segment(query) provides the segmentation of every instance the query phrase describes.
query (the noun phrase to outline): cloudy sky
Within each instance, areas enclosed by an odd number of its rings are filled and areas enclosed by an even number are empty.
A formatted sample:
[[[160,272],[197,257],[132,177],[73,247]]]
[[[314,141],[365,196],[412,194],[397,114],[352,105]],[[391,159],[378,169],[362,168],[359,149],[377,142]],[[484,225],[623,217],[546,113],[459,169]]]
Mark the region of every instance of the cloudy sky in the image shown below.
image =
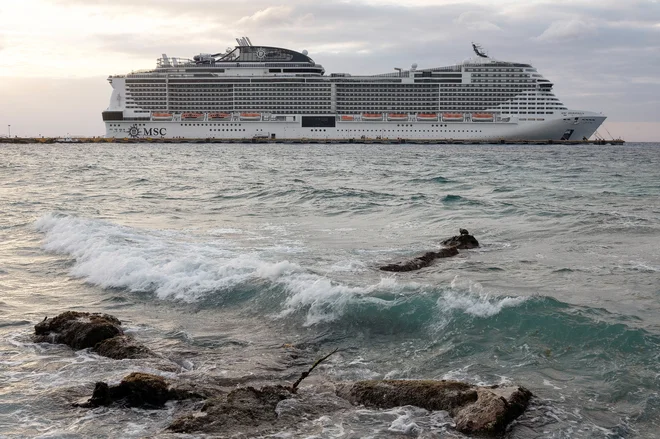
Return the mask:
[[[310,56],[329,72],[348,72],[354,74],[384,73],[416,63],[422,68],[450,65],[472,57],[470,41],[480,42],[495,59],[531,63],[555,84],[555,93],[570,108],[604,112],[609,118],[600,133],[633,141],[660,141],[660,0],[421,0],[253,0],[249,1],[193,0],[0,0],[0,134],[5,134],[10,123],[12,135],[102,135],[104,131],[100,113],[108,106],[111,89],[106,76],[153,67],[159,55],[190,57],[201,52],[220,52],[235,44],[235,37],[249,36],[253,43],[309,51]]]

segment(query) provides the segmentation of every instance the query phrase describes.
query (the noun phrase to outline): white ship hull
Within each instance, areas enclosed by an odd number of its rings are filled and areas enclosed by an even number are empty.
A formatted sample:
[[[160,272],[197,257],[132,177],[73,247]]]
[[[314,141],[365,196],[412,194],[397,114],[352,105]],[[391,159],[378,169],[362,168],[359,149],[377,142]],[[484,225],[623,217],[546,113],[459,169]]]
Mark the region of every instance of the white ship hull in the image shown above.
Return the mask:
[[[579,111],[566,111],[554,116],[542,118],[522,118],[513,117],[510,121],[502,122],[376,121],[336,121],[335,127],[302,127],[301,116],[288,115],[277,121],[259,121],[241,120],[238,116],[226,121],[128,121],[106,122],[106,138],[218,139],[242,139],[249,140],[257,138],[300,140],[309,139],[334,140],[367,139],[385,139],[485,141],[497,142],[501,140],[538,141],[581,140],[590,138],[606,118],[601,114]]]

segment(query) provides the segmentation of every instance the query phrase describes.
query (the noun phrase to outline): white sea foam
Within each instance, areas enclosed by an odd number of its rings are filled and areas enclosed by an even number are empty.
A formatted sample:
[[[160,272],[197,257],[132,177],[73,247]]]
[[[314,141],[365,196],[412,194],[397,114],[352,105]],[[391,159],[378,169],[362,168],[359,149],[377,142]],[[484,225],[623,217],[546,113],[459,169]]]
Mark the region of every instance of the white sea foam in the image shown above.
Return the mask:
[[[637,271],[649,273],[659,272],[660,271],[660,267],[656,266],[653,265],[643,261],[632,261],[632,260],[628,263],[633,267],[631,268],[633,271]]]
[[[402,414],[393,421],[388,429],[390,431],[406,435],[413,436],[417,436],[421,431],[418,425],[413,421],[412,421],[410,416],[406,414]]]
[[[285,260],[273,263],[261,260],[258,255],[237,253],[228,243],[221,241],[206,243],[191,243],[175,234],[153,231],[142,231],[103,221],[53,214],[49,214],[36,221],[36,228],[45,234],[44,248],[49,251],[70,256],[76,261],[71,274],[103,288],[123,288],[136,292],[154,292],[160,299],[171,298],[192,302],[198,300],[213,291],[226,290],[252,280],[273,280],[285,274],[300,271],[300,267]]]
[[[555,390],[562,390],[562,388],[558,386],[557,386],[550,381],[546,379],[543,379],[543,385],[546,386],[553,388]]]
[[[460,279],[457,275],[451,283],[451,289],[447,291],[438,299],[437,304],[438,308],[442,311],[460,310],[475,317],[490,317],[497,314],[505,308],[518,306],[525,302],[529,298],[525,297],[497,296],[485,291],[481,284]]]
[[[493,297],[489,294],[478,294],[449,291],[442,295],[438,300],[438,307],[443,310],[460,310],[476,317],[490,317],[499,313],[505,308],[514,307],[523,303],[528,299],[525,297]]]
[[[212,236],[219,235],[238,235],[247,233],[244,230],[232,228],[216,228],[218,229],[213,229],[208,231],[207,233]]]
[[[384,278],[378,283],[365,287],[358,286],[354,287],[348,286],[317,275],[305,273],[299,273],[284,280],[289,295],[279,316],[286,316],[302,308],[307,309],[306,326],[335,320],[343,314],[348,306],[358,302],[380,304],[385,306],[390,302],[368,295],[374,291],[385,292],[394,292],[400,289],[393,278]]]
[[[334,264],[330,269],[330,271],[335,272],[346,272],[357,273],[366,271],[367,267],[363,261],[357,260],[344,260]]]
[[[428,286],[415,283],[400,283],[395,276],[382,277],[379,282],[365,287],[359,286],[351,287],[317,275],[299,272],[281,279],[289,295],[279,316],[283,317],[301,309],[307,309],[306,326],[333,321],[341,317],[350,306],[368,305],[385,309],[400,302],[374,297],[374,293],[389,295],[393,297],[401,297],[424,294]],[[498,296],[484,291],[480,284],[467,282],[465,287],[455,280],[449,288],[441,293],[436,305],[441,313],[460,311],[476,317],[490,317],[497,314],[506,308],[518,306],[526,301],[527,297]]]

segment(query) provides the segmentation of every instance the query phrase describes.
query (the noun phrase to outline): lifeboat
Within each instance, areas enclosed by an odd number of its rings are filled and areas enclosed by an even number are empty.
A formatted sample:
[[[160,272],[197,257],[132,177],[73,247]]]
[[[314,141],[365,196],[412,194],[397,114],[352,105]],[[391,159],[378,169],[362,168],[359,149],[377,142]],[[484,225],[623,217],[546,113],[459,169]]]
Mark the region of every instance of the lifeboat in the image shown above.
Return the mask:
[[[406,121],[408,120],[408,116],[407,114],[397,113],[390,113],[387,115],[387,119],[391,121]]]
[[[462,122],[464,119],[464,115],[460,113],[443,113],[442,118],[443,121],[450,122],[450,121],[457,122]]]
[[[342,115],[340,118],[341,121],[354,121],[354,116],[350,115]]]
[[[171,120],[173,116],[173,114],[171,113],[163,113],[156,112],[152,113],[152,120]]]
[[[367,121],[378,121],[383,119],[383,117],[382,113],[363,113],[362,116],[362,120]]]
[[[223,120],[231,118],[231,114],[229,113],[209,113],[208,118],[208,120]]]
[[[180,118],[183,120],[200,120],[204,118],[204,114],[202,113],[196,113],[191,112],[187,113],[183,113]]]
[[[435,113],[420,113],[418,114],[417,115],[417,120],[422,121],[437,121],[439,116]]]
[[[494,120],[494,118],[493,114],[487,113],[473,113],[472,116],[472,121],[477,122],[486,121],[484,122],[489,122]]]
[[[261,114],[259,113],[241,113],[240,115],[240,119],[243,120],[260,120],[261,118]]]

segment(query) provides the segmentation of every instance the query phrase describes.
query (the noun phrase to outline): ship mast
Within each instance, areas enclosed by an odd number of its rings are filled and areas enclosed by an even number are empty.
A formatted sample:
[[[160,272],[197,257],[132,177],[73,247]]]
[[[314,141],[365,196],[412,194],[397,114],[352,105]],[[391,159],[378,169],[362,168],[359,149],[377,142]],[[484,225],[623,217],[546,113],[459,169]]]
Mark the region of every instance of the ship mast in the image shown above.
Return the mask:
[[[473,49],[478,56],[482,58],[489,58],[489,57],[483,48],[478,44],[473,42],[472,45]]]

